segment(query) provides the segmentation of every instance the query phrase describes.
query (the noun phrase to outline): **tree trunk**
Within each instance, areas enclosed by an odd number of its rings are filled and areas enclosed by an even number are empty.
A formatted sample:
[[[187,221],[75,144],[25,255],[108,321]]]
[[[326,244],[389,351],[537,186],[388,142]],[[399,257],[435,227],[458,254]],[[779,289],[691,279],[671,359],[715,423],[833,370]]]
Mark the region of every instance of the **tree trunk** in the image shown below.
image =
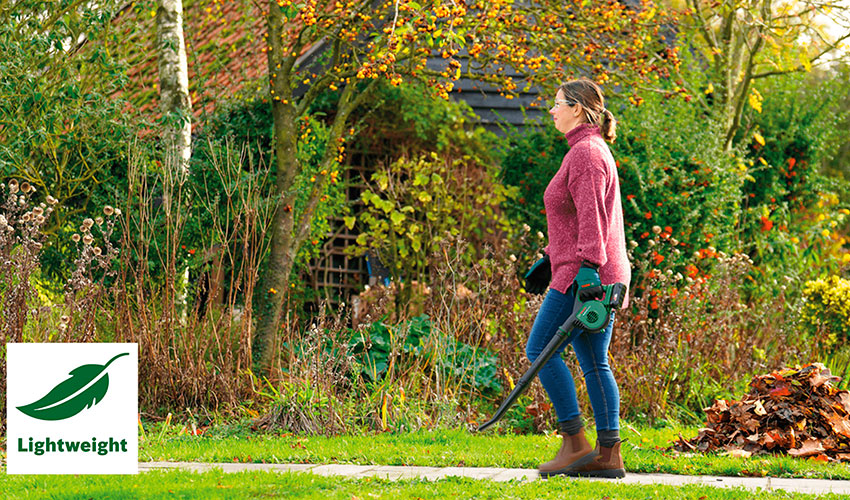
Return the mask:
[[[296,156],[296,110],[289,81],[289,75],[295,62],[294,55],[282,54],[283,46],[281,35],[284,20],[277,3],[273,0],[269,2],[268,23],[269,42],[268,63],[273,124],[274,167],[276,171],[275,196],[275,207],[271,227],[271,243],[268,270],[263,282],[267,288],[263,291],[268,299],[264,310],[259,315],[253,351],[259,355],[259,369],[269,375],[278,349],[275,344],[284,298],[297,249],[294,239],[294,210],[296,194],[291,191],[298,168]]]
[[[188,172],[191,149],[191,104],[188,87],[187,59],[183,31],[183,13],[182,0],[159,0],[156,16],[157,42],[160,95],[160,108],[166,121],[165,134],[166,158],[169,164],[177,167],[178,172],[184,175]]]
[[[191,102],[189,97],[187,60],[183,30],[183,11],[182,0],[159,0],[156,16],[156,46],[158,54],[158,62],[160,93],[160,107],[164,120],[164,130],[163,141],[165,149],[165,176],[166,182],[182,183],[188,173],[191,153]],[[189,278],[187,266],[178,277],[175,269],[171,270],[175,274],[172,286],[176,288],[175,305],[179,304],[181,308],[181,319],[184,324],[187,316],[187,290]],[[166,207],[171,207],[172,200],[167,198],[163,200]]]

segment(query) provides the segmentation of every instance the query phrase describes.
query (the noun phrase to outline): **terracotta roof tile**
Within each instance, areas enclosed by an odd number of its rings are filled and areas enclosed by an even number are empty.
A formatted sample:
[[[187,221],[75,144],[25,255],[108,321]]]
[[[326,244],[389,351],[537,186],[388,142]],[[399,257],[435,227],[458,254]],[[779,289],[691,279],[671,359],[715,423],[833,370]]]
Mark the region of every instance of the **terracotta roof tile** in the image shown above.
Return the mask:
[[[263,35],[266,31],[266,22],[261,10],[254,2],[229,2],[210,0],[199,0],[184,2],[184,35],[186,39],[190,92],[193,97],[193,113],[198,117],[213,110],[219,101],[238,96],[241,91],[245,91],[247,83],[256,81],[267,75],[267,57],[264,51]],[[124,30],[129,43],[135,43],[140,48],[130,55],[127,74],[130,81],[122,93],[136,109],[145,113],[158,114],[158,71],[155,50],[155,31],[154,20],[149,11],[138,8],[128,8],[116,19],[117,23],[136,23],[138,28]]]

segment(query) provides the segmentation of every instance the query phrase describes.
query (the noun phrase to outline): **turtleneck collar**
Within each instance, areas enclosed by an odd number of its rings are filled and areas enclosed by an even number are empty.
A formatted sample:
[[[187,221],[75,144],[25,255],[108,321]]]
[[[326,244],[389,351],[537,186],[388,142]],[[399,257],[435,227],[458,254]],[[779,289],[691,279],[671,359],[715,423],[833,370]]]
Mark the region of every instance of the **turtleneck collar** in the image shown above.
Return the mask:
[[[598,126],[588,123],[582,123],[565,134],[566,139],[570,148],[585,138],[594,135],[601,137]]]

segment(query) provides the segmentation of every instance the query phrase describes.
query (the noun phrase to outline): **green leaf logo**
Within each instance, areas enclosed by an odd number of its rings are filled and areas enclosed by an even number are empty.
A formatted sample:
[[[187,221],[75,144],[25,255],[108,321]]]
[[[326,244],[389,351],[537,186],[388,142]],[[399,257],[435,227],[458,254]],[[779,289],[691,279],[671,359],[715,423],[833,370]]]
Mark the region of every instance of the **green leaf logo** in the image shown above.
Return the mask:
[[[16,407],[27,415],[36,419],[53,421],[66,419],[75,416],[83,410],[91,407],[100,402],[106,394],[109,383],[109,378],[105,370],[115,359],[130,353],[121,353],[112,358],[105,365],[89,364],[80,366],[69,372],[71,376],[56,386],[46,395],[40,399],[30,404]]]

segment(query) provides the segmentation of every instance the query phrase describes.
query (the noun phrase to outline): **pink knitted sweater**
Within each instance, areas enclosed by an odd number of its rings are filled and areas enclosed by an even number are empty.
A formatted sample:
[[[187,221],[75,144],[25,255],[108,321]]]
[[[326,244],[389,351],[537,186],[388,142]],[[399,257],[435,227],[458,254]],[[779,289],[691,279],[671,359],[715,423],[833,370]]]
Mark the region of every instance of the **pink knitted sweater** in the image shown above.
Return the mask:
[[[547,220],[549,243],[545,250],[550,258],[552,273],[551,288],[566,294],[574,279],[584,259],[598,265],[602,284],[622,283],[629,287],[631,274],[626,248],[623,217],[617,168],[612,155],[596,125],[581,124],[565,135],[570,148],[563,160],[560,168],[544,191],[544,203]],[[627,306],[628,298],[626,294],[623,307]]]

